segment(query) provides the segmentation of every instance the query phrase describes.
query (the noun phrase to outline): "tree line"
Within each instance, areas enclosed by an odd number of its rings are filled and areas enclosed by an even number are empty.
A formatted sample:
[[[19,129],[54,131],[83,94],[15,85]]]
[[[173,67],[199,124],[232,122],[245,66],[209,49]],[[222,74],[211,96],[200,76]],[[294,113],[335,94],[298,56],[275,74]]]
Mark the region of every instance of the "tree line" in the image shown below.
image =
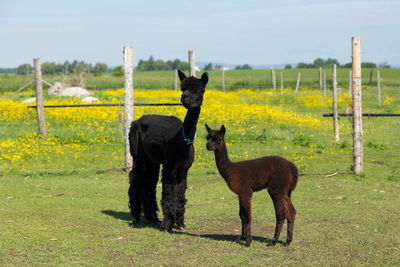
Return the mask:
[[[338,60],[333,58],[321,59],[323,58],[317,58],[311,63],[307,63],[301,62],[296,65],[296,68],[329,68],[336,64],[338,68],[339,67],[345,68],[349,68],[353,67],[351,62],[343,64],[340,64]],[[370,62],[362,62],[361,65],[362,68],[378,68],[376,67],[383,68],[391,68],[391,66],[386,63],[384,63],[377,65],[376,63]],[[285,65],[285,69],[289,69],[293,67],[289,64]]]
[[[95,75],[100,75],[108,71],[108,66],[104,63],[97,63],[93,65],[89,63],[82,61],[75,60],[71,62],[67,61],[63,63],[47,62],[43,62],[41,66],[42,72],[44,75],[59,74],[64,74],[66,75],[71,73],[78,72],[82,71],[94,74]],[[25,75],[33,73],[33,65],[26,63],[19,66],[15,69],[15,74]]]
[[[97,76],[107,72],[111,72],[116,76],[123,76],[123,66],[117,66],[111,69],[104,63],[98,63],[92,64],[76,60],[69,62],[68,60],[63,63],[47,62],[42,63],[42,72],[44,75],[59,74],[67,75],[71,73],[84,72],[93,74]],[[164,61],[162,60],[155,60],[153,56],[150,56],[148,60],[139,60],[139,61],[135,69],[139,71],[147,71],[170,70],[180,69],[184,71],[189,71],[189,63],[178,59]],[[338,60],[333,58],[321,59],[323,58],[317,58],[311,63],[299,62],[296,66],[296,68],[327,68],[332,67],[335,63],[338,67],[347,68],[351,68],[353,63],[340,64]],[[26,63],[14,68],[0,68],[0,73],[15,73],[21,75],[33,74],[33,65]],[[372,62],[362,62],[360,67],[367,68],[391,68],[390,64],[384,63],[378,65]],[[210,62],[203,67],[203,71],[214,70],[222,70],[223,66],[218,64],[214,65]],[[251,65],[247,64],[235,66],[235,70],[241,70],[252,69]],[[289,70],[293,67],[291,64],[287,64],[284,68]]]

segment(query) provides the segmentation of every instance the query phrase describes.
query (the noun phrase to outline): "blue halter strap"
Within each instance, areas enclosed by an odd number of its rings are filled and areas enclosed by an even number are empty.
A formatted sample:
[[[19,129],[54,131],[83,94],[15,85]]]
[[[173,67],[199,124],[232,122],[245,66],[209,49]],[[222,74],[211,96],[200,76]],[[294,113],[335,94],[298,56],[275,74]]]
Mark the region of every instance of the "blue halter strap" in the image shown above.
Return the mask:
[[[194,143],[194,139],[191,139],[187,138],[185,132],[184,127],[182,127],[182,131],[183,137],[184,142],[189,145]]]

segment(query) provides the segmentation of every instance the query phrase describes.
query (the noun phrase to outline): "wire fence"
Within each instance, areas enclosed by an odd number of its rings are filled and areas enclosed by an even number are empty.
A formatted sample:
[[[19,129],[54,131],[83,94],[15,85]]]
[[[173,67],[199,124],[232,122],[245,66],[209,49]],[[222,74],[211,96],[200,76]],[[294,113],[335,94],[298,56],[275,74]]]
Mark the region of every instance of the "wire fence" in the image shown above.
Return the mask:
[[[194,166],[198,172],[216,173],[213,154],[205,149],[205,136],[204,123],[212,124],[213,128],[220,127],[223,123],[227,128],[226,138],[231,159],[235,161],[254,158],[267,155],[281,155],[295,162],[303,174],[319,174],[352,173],[352,124],[351,117],[342,117],[339,122],[340,130],[340,143],[333,143],[333,128],[332,119],[323,117],[323,113],[331,113],[330,102],[330,87],[326,91],[319,89],[301,90],[297,93],[291,88],[280,91],[278,82],[278,90],[273,90],[269,85],[257,87],[254,91],[241,95],[241,91],[221,93],[221,101],[208,100],[206,94],[203,108],[200,117],[195,145],[196,155]],[[32,173],[102,171],[124,169],[123,104],[112,104],[97,104],[89,106],[81,104],[63,105],[65,111],[53,114],[51,119],[47,120],[47,125],[50,136],[45,140],[36,135],[38,122],[32,116],[27,119],[6,121],[3,125],[1,139],[0,173]],[[363,118],[364,138],[364,165],[366,174],[374,176],[384,176],[388,179],[398,180],[400,176],[398,168],[400,164],[400,117],[374,117],[368,116]],[[369,113],[399,113],[400,108],[398,88],[383,90],[384,103],[380,106],[377,100],[378,95],[375,88],[366,88],[363,92],[363,111]],[[136,99],[140,112],[135,112],[136,120],[139,115],[157,113],[168,115],[176,115],[183,120],[185,111],[179,104],[173,103],[163,109],[154,109],[159,104],[144,103],[149,99]],[[339,107],[344,114],[348,114],[349,97],[347,89],[342,89],[338,94],[346,100]],[[258,108],[265,106],[265,110],[261,110],[256,114],[249,114],[254,104]],[[85,114],[91,109],[100,116],[88,115],[89,119],[85,120]],[[158,102],[169,98],[159,95],[153,99]],[[317,121],[322,126],[314,127],[306,123]],[[64,114],[71,112],[80,115],[79,119]],[[210,91],[220,91],[221,87],[217,86]],[[9,94],[5,97],[12,99],[15,95]],[[179,100],[170,97],[170,103]],[[298,116],[299,124],[294,123]],[[324,106],[320,102],[329,103]]]

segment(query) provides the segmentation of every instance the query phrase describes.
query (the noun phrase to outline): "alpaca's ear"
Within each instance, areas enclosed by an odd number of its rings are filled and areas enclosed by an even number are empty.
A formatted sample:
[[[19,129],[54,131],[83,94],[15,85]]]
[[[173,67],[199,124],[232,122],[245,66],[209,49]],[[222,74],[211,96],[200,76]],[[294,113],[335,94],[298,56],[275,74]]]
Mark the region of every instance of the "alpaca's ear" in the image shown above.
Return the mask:
[[[202,82],[204,86],[207,84],[209,79],[208,74],[207,72],[206,72],[202,74],[201,79]]]
[[[219,132],[224,135],[225,135],[226,131],[226,129],[224,125],[222,125],[220,131]]]
[[[178,70],[178,74],[180,81],[182,81],[188,77],[179,69]]]
[[[211,131],[211,128],[206,124],[205,123],[205,127],[208,133],[209,132]]]

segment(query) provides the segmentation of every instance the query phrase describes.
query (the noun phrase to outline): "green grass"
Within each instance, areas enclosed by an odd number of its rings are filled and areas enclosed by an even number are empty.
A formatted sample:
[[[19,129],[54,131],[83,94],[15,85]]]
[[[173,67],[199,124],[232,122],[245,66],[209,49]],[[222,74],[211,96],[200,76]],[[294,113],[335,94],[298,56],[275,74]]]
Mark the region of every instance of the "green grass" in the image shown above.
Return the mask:
[[[272,202],[265,191],[256,193],[253,198],[253,242],[250,248],[243,247],[243,243],[234,242],[240,235],[240,223],[236,196],[229,190],[219,175],[199,173],[195,163],[189,174],[187,196],[186,231],[169,234],[163,233],[146,221],[131,227],[127,204],[127,174],[117,172],[35,176],[0,176],[0,195],[1,233],[0,262],[1,266],[18,266],[22,265],[45,266],[63,265],[98,266],[112,265],[123,266],[238,266],[242,265],[263,266],[356,266],[360,265],[379,266],[392,266],[400,264],[400,251],[398,214],[400,183],[378,179],[357,180],[352,176],[325,177],[321,176],[302,176],[293,195],[293,200],[297,213],[293,243],[288,247],[278,246],[266,247],[273,234],[275,223]],[[280,239],[286,238],[284,230]]]
[[[245,157],[253,158],[269,154],[278,154],[293,160],[300,168],[301,173],[314,174],[300,177],[298,186],[293,195],[293,202],[298,212],[294,232],[294,240],[289,247],[266,247],[273,234],[275,219],[272,202],[266,192],[255,193],[253,201],[253,230],[254,240],[250,249],[235,241],[240,233],[240,220],[238,214],[238,201],[219,176],[215,164],[213,154],[205,150],[205,132],[203,124],[210,121],[210,114],[201,114],[195,143],[196,160],[189,172],[187,196],[186,231],[166,235],[146,221],[131,227],[127,204],[128,179],[126,174],[119,171],[123,165],[122,124],[119,120],[105,120],[98,123],[49,120],[49,133],[60,140],[59,147],[72,143],[85,146],[86,150],[77,159],[73,157],[78,153],[30,155],[21,163],[2,161],[0,167],[0,266],[18,266],[22,265],[49,266],[59,265],[102,266],[107,265],[132,266],[248,266],[332,266],[395,266],[400,265],[399,223],[400,191],[399,152],[399,118],[364,118],[364,175],[354,176],[349,174],[326,177],[327,174],[351,172],[352,156],[351,121],[347,118],[340,119],[341,142],[334,145],[331,128],[318,129],[269,124],[261,120],[242,120],[239,127],[232,121],[240,119],[240,113],[234,118],[223,118],[227,131],[228,149],[232,160],[241,160]],[[363,112],[400,112],[400,88],[384,85],[382,99],[390,102],[378,106],[376,87],[363,87]],[[253,104],[265,104],[320,119],[322,114],[330,112],[330,107],[307,108],[299,103],[296,94],[278,95],[267,99],[262,91],[254,91],[260,95]],[[0,140],[22,137],[37,131],[36,121],[0,122]],[[135,73],[135,77],[144,88],[173,86],[173,75],[169,72]],[[225,72],[232,85],[241,81],[253,81],[249,86],[266,83],[270,70]],[[87,80],[99,97],[103,95],[99,90],[123,87],[119,78],[104,76]],[[382,70],[382,77],[396,85],[397,70]],[[210,72],[212,89],[218,88],[220,71]],[[15,85],[16,79],[7,83],[0,82],[0,92]],[[346,70],[341,75],[343,80],[342,93],[347,91]],[[284,76],[296,77],[296,70],[288,70]],[[12,94],[5,97],[21,100],[22,96]],[[316,76],[315,70],[307,70],[310,77]],[[108,137],[112,142],[105,144],[101,143]],[[347,106],[340,106],[339,111],[343,113]],[[20,171],[22,164],[28,171]],[[209,101],[206,93],[204,106]],[[51,82],[58,77],[48,77]],[[280,239],[285,240],[285,230]],[[221,126],[213,123],[212,128]],[[317,81],[310,78],[311,84]],[[158,188],[158,201],[161,192]]]
[[[230,70],[225,72],[225,78],[226,90],[233,90],[239,88],[251,88],[268,89],[272,88],[271,70]],[[134,71],[134,84],[135,88],[146,89],[158,89],[162,88],[173,89],[175,82],[175,76],[174,71],[154,71],[146,72]],[[313,88],[319,88],[318,75],[318,69],[286,69],[284,70],[276,70],[277,82],[277,88],[280,88],[280,79],[279,73],[282,72],[284,79],[284,88],[289,87],[293,88],[296,86],[297,74],[301,73],[301,78],[300,87]],[[115,89],[123,87],[123,77],[116,77],[110,74],[104,74],[101,76],[94,76],[89,74],[85,76],[86,88],[93,90]],[[8,74],[0,74],[0,92],[17,90],[27,83],[33,80],[33,76],[27,76]],[[382,86],[387,87],[400,87],[400,69],[380,69]],[[222,71],[209,71],[210,79],[208,86],[209,88],[222,89]],[[338,86],[347,89],[349,84],[349,69],[345,68],[338,68],[337,74]],[[371,85],[376,86],[376,69],[362,69],[363,85]],[[48,75],[43,78],[51,83],[64,81],[62,77],[58,75]],[[327,74],[327,82],[328,90],[331,86],[332,69],[324,69]],[[373,74],[372,85],[369,78],[372,70]],[[34,84],[29,88],[34,88]],[[198,71],[197,75],[201,74]]]

